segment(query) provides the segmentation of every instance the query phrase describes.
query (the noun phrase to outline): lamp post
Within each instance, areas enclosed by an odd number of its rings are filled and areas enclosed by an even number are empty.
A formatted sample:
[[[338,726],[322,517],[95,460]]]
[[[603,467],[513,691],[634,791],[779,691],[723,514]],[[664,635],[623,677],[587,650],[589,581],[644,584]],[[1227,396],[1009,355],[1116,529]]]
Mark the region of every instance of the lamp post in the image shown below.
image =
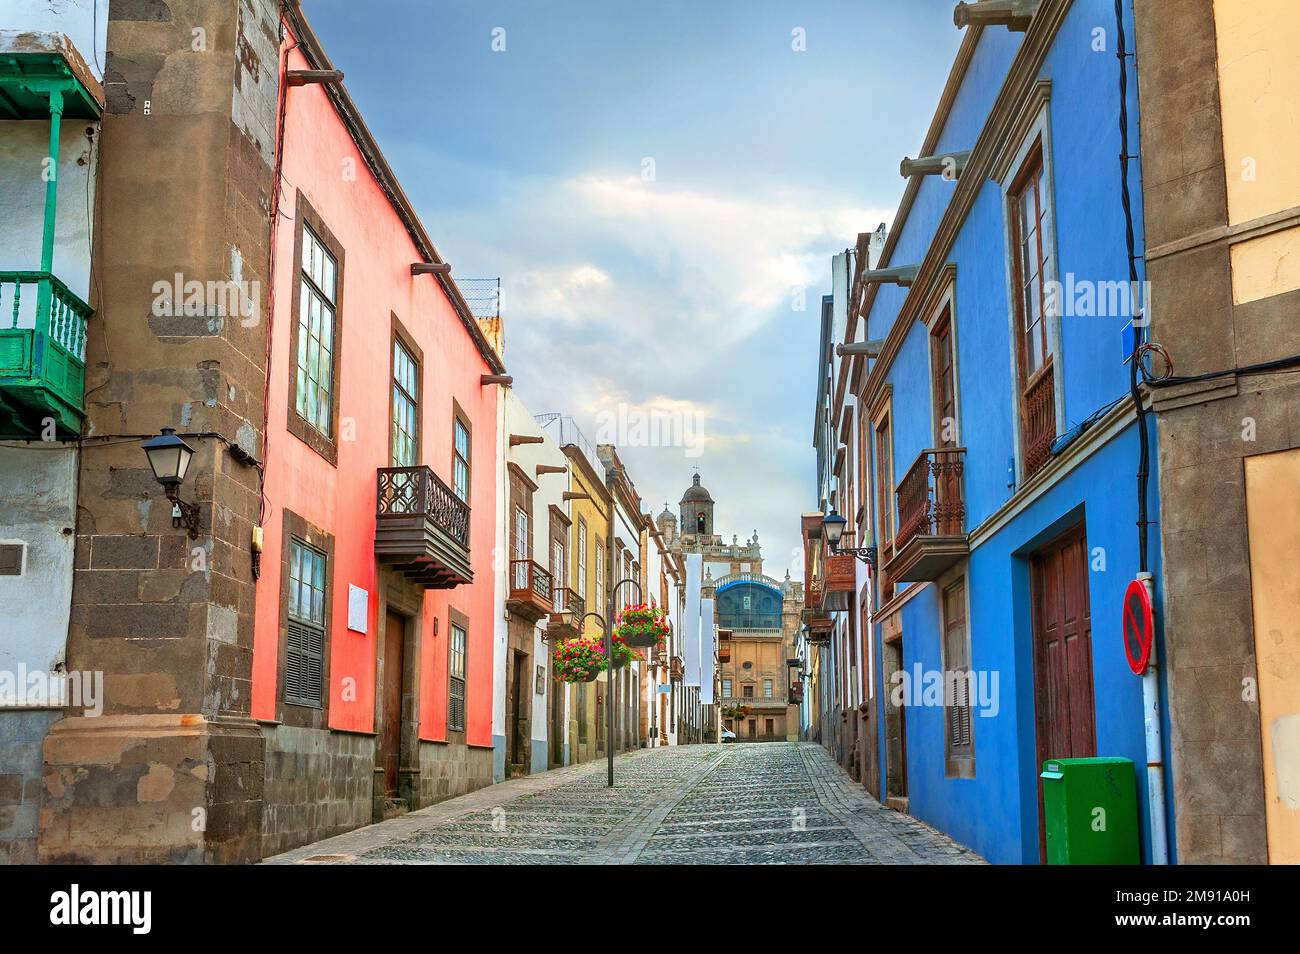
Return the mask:
[[[822,526],[829,546],[830,552],[834,555],[846,554],[852,555],[874,569],[877,561],[877,547],[849,548],[840,549],[840,543],[847,521],[834,508],[824,517]]]
[[[180,499],[178,491],[187,473],[194,451],[171,427],[164,427],[158,436],[143,442],[141,446],[146,454],[155,478],[164,489],[166,497],[173,505],[173,526],[177,528],[187,527],[191,539],[198,539],[200,507]]]
[[[607,787],[614,787],[614,715],[613,702],[614,678],[613,674],[614,664],[612,634],[615,602],[617,593],[622,586],[630,584],[636,589],[638,601],[643,599],[643,591],[638,581],[631,579],[623,579],[612,588],[607,599],[607,615],[603,617],[595,611],[585,613],[578,622],[578,632],[581,633],[586,619],[595,618],[604,630],[609,692],[607,693],[606,706],[607,725],[606,738],[607,764]]]

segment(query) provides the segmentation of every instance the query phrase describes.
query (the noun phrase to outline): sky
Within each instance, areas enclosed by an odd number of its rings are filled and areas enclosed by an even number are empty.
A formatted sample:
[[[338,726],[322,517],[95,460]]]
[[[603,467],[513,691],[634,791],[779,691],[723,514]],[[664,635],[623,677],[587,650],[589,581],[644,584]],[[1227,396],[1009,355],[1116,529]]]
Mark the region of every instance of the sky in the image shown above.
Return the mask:
[[[571,0],[304,0],[303,8],[456,278],[501,277],[506,365],[530,411],[569,413],[590,440],[615,442],[649,511],[673,510],[696,470],[716,501],[715,530],[726,537],[759,534],[767,575],[802,577],[799,515],[817,507],[812,440],[821,295],[830,292],[830,258],[893,216],[904,189],[897,163],[920,147],[960,41],[949,0],[788,0],[681,0],[578,2]]]

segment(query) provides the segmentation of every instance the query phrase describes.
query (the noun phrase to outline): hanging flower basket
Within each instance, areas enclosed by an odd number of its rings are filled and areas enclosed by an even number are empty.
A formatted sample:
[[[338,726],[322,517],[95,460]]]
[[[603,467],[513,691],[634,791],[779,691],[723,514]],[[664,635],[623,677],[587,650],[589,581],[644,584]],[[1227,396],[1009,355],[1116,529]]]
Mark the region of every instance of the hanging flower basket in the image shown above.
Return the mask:
[[[749,706],[745,705],[729,705],[723,707],[721,711],[724,718],[736,720],[742,720],[749,716],[751,710]]]
[[[626,667],[631,662],[641,660],[641,655],[626,643],[620,633],[616,630],[612,637],[613,663],[613,668],[618,669]]]
[[[657,647],[664,644],[669,634],[669,624],[664,610],[643,604],[626,607],[619,615],[616,621],[615,635],[623,640],[629,647]]]
[[[588,637],[579,637],[559,642],[553,652],[553,664],[556,678],[561,681],[575,683],[591,682],[608,667],[603,639]]]

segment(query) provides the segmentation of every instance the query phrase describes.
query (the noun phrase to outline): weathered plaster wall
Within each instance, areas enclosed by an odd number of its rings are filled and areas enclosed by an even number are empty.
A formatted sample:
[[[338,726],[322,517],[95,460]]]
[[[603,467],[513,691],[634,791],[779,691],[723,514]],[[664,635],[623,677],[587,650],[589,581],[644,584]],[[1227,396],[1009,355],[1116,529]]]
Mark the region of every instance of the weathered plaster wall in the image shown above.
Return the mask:
[[[4,638],[0,640],[0,671],[13,672],[21,665],[46,672],[63,663],[72,589],[77,457],[75,448],[57,446],[0,445],[0,483],[6,490],[0,502],[0,543],[16,543],[25,546],[22,576],[0,576],[0,617]]]
[[[1300,553],[1300,508],[1295,495],[1300,486],[1300,449],[1246,458],[1245,472],[1250,541],[1250,565],[1259,683],[1258,688],[1269,862],[1276,864],[1300,864],[1300,620],[1295,611],[1300,604],[1300,579],[1293,561],[1281,555]]]
[[[42,859],[241,861],[260,852],[262,739],[250,719],[253,587],[249,541],[260,507],[257,472],[235,462],[223,442],[195,437],[196,453],[182,494],[201,504],[201,533],[195,542],[175,528],[137,442],[95,443],[82,454],[80,509],[68,654],[70,668],[105,672],[105,714],[101,719],[65,718],[46,740],[47,822],[42,833]],[[87,345],[87,425],[90,435],[142,434],[169,424],[192,432],[216,432],[260,458],[266,327],[209,309],[200,315],[156,315],[154,284],[179,274],[197,281],[244,281],[260,315],[265,315],[266,218],[272,181],[266,143],[232,120],[232,104],[251,83],[279,88],[274,50],[280,9],[274,0],[145,0],[110,3],[95,249],[96,315]]]
[[[1300,203],[1294,123],[1285,119],[1294,108],[1296,23],[1293,3],[1234,0],[1135,0],[1142,107],[1142,165],[1146,195],[1147,261],[1155,299],[1150,336],[1168,349],[1181,376],[1218,372],[1300,353],[1300,291],[1294,290],[1294,271],[1281,254],[1300,219],[1290,209]],[[1252,554],[1260,547],[1247,505],[1246,473],[1255,458],[1300,447],[1295,407],[1300,406],[1300,380],[1292,373],[1236,374],[1156,390],[1161,508],[1159,539],[1165,571],[1162,621],[1167,643],[1166,672],[1172,714],[1170,789],[1178,808],[1175,831],[1179,860],[1189,863],[1264,863],[1286,845],[1286,834],[1271,828],[1266,799],[1261,696],[1249,690],[1264,683],[1256,647],[1268,618],[1300,616],[1300,605],[1280,590],[1265,608],[1253,600]],[[1295,551],[1282,546],[1264,559],[1294,567]],[[1255,158],[1255,179],[1243,178],[1246,158]]]
[[[49,155],[49,122],[27,121],[0,121],[0,247],[0,270],[36,270],[40,269],[46,186],[44,161]],[[57,170],[57,201],[53,271],[84,302],[90,299],[91,234],[99,124],[85,120],[64,120],[60,125],[60,159]],[[18,327],[34,327],[35,294],[29,294],[20,311]],[[0,293],[0,313],[7,328],[12,314],[12,301],[8,294]]]

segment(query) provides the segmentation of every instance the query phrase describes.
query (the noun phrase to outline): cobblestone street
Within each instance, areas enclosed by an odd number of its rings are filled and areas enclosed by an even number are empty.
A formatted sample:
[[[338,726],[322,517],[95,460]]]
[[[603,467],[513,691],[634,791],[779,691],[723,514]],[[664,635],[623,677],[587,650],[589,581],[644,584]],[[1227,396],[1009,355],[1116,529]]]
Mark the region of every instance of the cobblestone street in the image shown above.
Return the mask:
[[[606,763],[602,760],[503,783],[388,821],[267,859],[272,864],[492,863],[496,864],[777,864],[781,863],[908,864],[981,863],[980,857],[923,824],[874,803],[819,746],[808,742],[726,745],[701,745],[637,751],[616,759],[616,788],[606,789]]]

